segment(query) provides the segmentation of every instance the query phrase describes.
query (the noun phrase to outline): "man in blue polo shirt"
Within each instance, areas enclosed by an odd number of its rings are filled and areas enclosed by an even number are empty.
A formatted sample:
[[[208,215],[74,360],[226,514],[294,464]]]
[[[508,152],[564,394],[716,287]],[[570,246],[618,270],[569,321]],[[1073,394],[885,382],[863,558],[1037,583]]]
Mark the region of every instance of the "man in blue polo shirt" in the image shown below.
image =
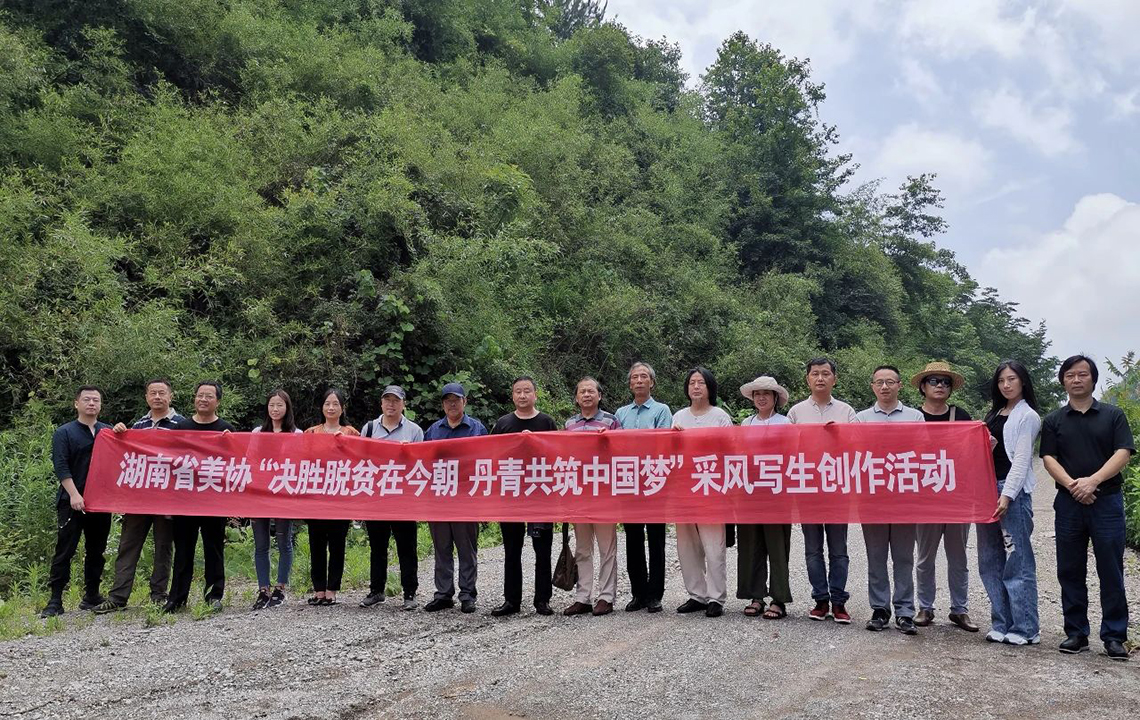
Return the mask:
[[[41,615],[44,619],[64,613],[62,595],[70,579],[71,563],[81,538],[85,539],[84,577],[85,592],[79,608],[85,610],[96,607],[104,601],[99,589],[104,563],[104,553],[110,529],[112,516],[108,513],[89,513],[85,511],[84,491],[97,432],[112,426],[97,420],[101,410],[102,392],[94,386],[82,386],[76,393],[74,404],[78,418],[57,428],[52,437],[52,458],[55,474],[60,483],[57,501],[58,536],[48,580],[51,596]]]
[[[476,611],[477,551],[479,527],[478,522],[430,522],[429,526],[433,540],[435,563],[434,580],[436,589],[434,598],[424,606],[425,611],[433,612],[454,607],[454,551],[459,557],[459,598],[462,612],[469,613]],[[442,390],[442,404],[445,415],[425,431],[423,440],[428,441],[482,436],[488,434],[486,427],[478,420],[467,415],[465,411],[467,400],[463,386],[458,383],[447,383]]]
[[[632,599],[624,609],[629,612],[645,609],[651,613],[660,612],[665,583],[665,547],[666,527],[665,523],[623,523],[627,543],[627,563]],[[622,429],[669,429],[672,425],[672,414],[669,406],[653,399],[651,394],[655,386],[656,374],[651,366],[643,362],[632,364],[628,374],[629,386],[635,401],[616,410],[616,417]],[[646,561],[646,547],[648,543],[648,565]]]

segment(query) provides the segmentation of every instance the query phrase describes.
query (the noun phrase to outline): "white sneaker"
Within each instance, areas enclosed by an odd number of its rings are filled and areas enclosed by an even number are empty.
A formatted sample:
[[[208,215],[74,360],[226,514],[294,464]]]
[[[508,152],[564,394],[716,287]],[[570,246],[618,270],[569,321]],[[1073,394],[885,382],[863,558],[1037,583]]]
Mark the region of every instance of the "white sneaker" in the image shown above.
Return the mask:
[[[991,630],[985,637],[986,641],[994,643],[1001,643],[1005,642],[1006,638],[1005,634],[999,632],[995,630]]]
[[[1022,646],[1027,645],[1029,641],[1024,637],[1015,633],[1007,633],[1004,638],[1004,643],[1016,646]]]
[[[1028,639],[1028,644],[1035,645],[1040,644],[1041,640],[1040,636],[1041,635],[1037,634],[1032,637]]]

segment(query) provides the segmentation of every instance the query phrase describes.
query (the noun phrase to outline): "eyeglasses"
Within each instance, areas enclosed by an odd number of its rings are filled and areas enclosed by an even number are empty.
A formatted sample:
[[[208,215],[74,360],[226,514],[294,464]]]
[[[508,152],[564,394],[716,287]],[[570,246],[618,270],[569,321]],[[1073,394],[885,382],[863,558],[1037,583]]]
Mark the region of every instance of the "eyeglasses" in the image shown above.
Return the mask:
[[[891,387],[899,384],[899,380],[876,380],[871,383],[874,387]]]
[[[948,387],[952,387],[952,380],[947,377],[927,377],[924,382],[929,385],[936,387],[941,386]]]

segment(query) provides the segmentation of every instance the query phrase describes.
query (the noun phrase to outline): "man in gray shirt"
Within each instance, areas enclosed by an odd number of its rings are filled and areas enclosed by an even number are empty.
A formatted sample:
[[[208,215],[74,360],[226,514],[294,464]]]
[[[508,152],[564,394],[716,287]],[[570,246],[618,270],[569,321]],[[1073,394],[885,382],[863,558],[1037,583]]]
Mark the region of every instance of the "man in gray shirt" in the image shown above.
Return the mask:
[[[367,520],[366,525],[370,546],[370,593],[360,603],[360,607],[370,607],[384,601],[388,570],[388,550],[390,537],[395,536],[404,600],[403,606],[405,610],[414,610],[418,605],[415,599],[418,588],[417,523],[413,520]],[[394,384],[384,388],[382,396],[382,414],[377,418],[365,424],[360,436],[389,442],[408,443],[423,441],[424,434],[420,426],[404,416],[406,394],[402,387]]]
[[[867,630],[878,631],[885,629],[890,620],[892,603],[896,617],[896,625],[899,631],[907,635],[918,634],[914,621],[914,552],[916,540],[916,524],[862,524],[868,559],[868,588],[869,600],[873,613],[866,626]],[[901,376],[897,368],[883,364],[874,370],[871,385],[877,400],[873,406],[856,414],[858,421],[866,423],[887,422],[925,422],[921,411],[903,405],[898,398]],[[887,568],[888,553],[891,557],[893,568],[894,592],[892,597],[890,579]]]

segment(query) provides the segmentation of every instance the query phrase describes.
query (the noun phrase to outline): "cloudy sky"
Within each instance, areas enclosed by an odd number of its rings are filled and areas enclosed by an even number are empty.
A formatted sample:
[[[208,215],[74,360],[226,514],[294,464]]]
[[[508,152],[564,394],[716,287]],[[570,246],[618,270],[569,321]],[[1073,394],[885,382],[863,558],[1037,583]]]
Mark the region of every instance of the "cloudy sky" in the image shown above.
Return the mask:
[[[792,56],[811,59],[815,80],[826,84],[828,99],[820,114],[825,122],[839,126],[841,145],[861,166],[859,180],[882,178],[886,188],[894,188],[909,174],[937,172],[951,230],[938,243],[953,250],[982,284],[995,286],[1033,322],[1046,320],[1054,353],[1062,357],[1079,351],[1116,360],[1129,350],[1140,350],[1140,72],[1140,0],[1049,0],[1041,3],[1006,0],[821,0],[720,2],[715,0],[609,0],[607,15],[643,38],[666,38],[680,44],[693,83],[714,59],[721,41],[737,29]]]

